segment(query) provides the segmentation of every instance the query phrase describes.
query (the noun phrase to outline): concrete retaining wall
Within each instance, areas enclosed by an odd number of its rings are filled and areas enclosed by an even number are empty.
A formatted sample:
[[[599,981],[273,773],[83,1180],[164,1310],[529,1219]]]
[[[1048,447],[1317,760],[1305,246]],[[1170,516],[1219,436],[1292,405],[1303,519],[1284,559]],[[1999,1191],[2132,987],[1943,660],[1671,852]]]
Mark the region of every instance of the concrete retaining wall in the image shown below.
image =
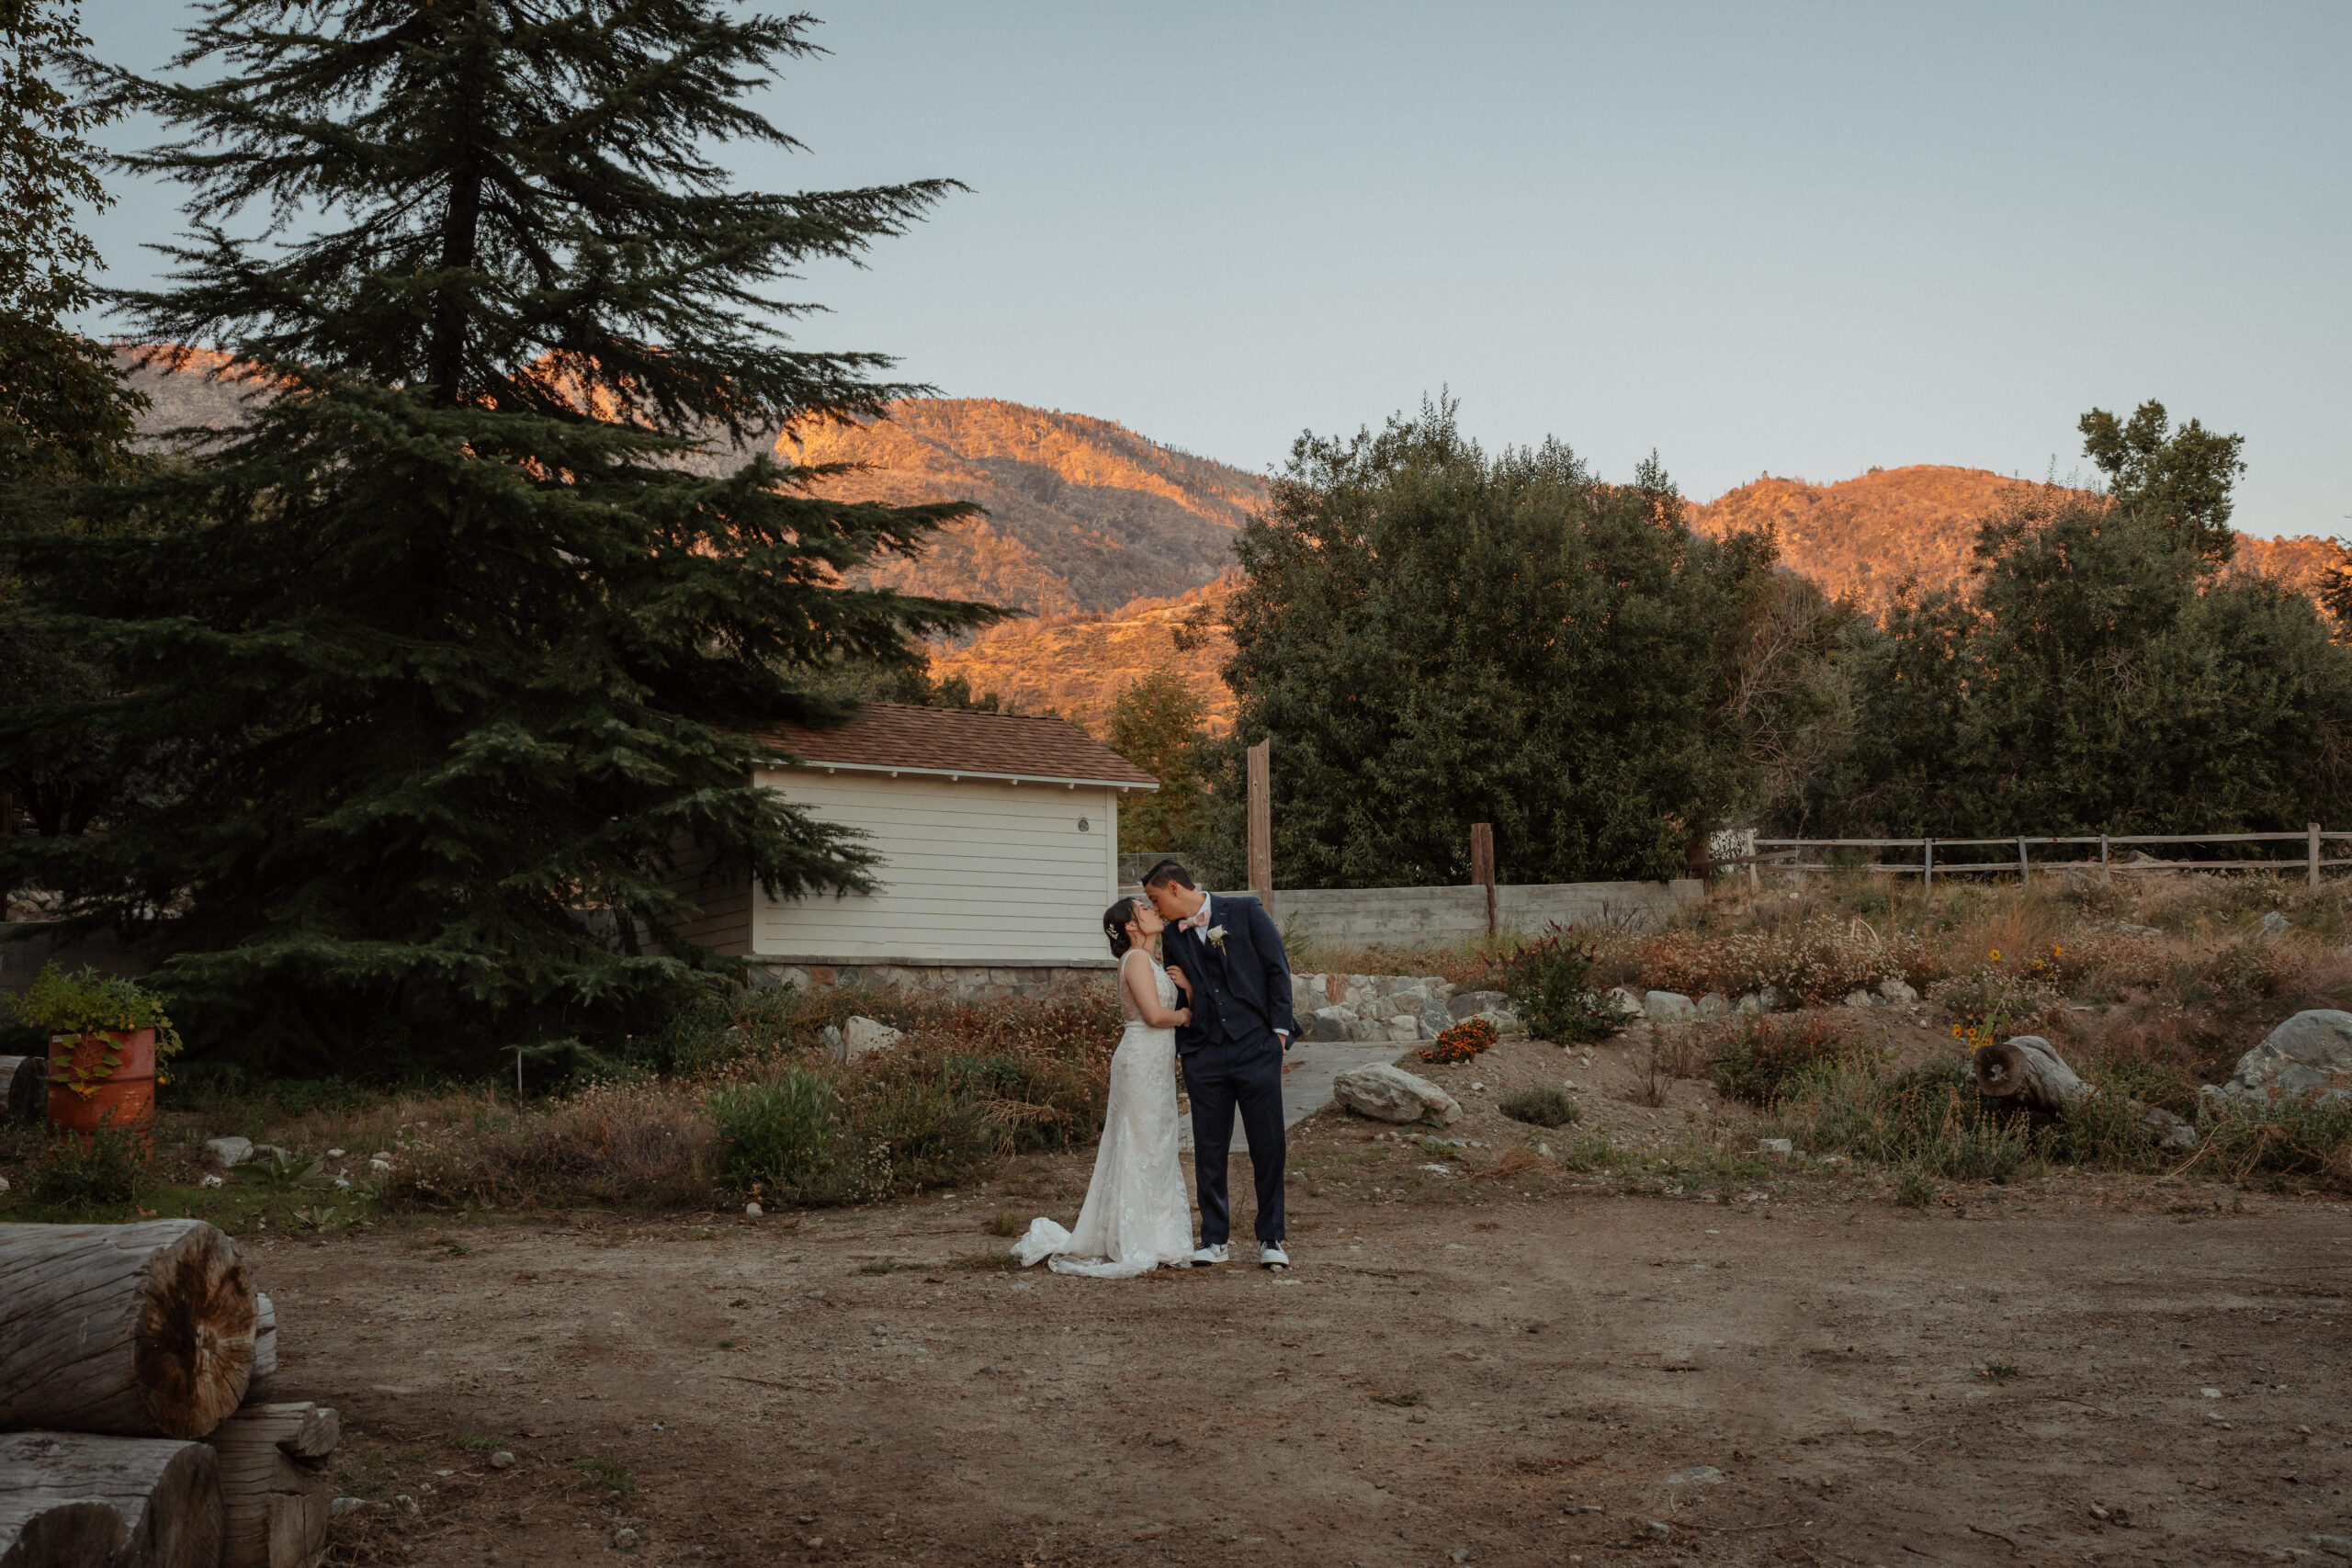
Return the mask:
[[[1484,936],[1487,929],[1484,889],[1474,886],[1279,891],[1263,896],[1277,927],[1318,942],[1351,945],[1454,944]],[[1551,922],[1577,927],[1641,927],[1659,924],[1674,908],[1702,898],[1705,885],[1696,878],[1668,881],[1498,886],[1497,922],[1500,931],[1540,936]]]

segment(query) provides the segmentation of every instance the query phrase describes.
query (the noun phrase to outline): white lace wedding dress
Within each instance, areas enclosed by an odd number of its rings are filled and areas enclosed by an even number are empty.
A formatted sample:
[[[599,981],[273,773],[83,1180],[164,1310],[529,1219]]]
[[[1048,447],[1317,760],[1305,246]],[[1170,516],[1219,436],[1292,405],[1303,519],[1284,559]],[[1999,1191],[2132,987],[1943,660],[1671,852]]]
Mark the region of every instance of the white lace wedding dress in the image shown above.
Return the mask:
[[[1106,1120],[1090,1187],[1073,1232],[1049,1219],[1038,1217],[1012,1251],[1024,1268],[1045,1258],[1055,1272],[1115,1279],[1135,1277],[1158,1267],[1188,1262],[1193,1248],[1192,1212],[1180,1164],[1174,1030],[1149,1027],[1140,1020],[1126,983],[1129,965],[1142,964],[1153,974],[1159,1007],[1173,1010],[1179,992],[1163,967],[1140,949],[1133,949],[1121,960],[1120,996],[1127,1021],[1112,1061]]]

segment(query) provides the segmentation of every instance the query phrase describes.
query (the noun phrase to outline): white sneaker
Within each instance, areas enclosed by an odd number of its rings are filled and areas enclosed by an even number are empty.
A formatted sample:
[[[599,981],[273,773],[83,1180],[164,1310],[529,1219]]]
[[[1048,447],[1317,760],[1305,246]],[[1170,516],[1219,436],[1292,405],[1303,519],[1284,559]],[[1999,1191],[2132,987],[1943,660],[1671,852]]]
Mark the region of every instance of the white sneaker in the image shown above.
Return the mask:
[[[1225,1243],[1212,1246],[1204,1246],[1193,1252],[1191,1262],[1195,1266],[1221,1265],[1228,1261],[1228,1247]]]
[[[1287,1269],[1290,1265],[1290,1261],[1282,1244],[1278,1241],[1261,1243],[1260,1260],[1261,1267],[1269,1269]]]

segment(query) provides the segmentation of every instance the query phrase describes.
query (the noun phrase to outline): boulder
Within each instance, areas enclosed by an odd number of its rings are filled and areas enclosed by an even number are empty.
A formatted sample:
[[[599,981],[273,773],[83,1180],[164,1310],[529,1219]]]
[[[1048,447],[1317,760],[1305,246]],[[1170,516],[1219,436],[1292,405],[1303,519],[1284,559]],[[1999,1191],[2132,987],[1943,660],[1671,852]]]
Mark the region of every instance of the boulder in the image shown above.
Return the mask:
[[[1697,1017],[1698,1009],[1689,997],[1672,992],[1654,989],[1647,992],[1644,1001],[1644,1013],[1648,1019],[1659,1021],[1683,1020]]]
[[[1299,1017],[1302,1042],[1340,1042],[1351,1038],[1351,1025],[1354,1021],[1351,1010],[1337,1006],[1326,1006]]]
[[[1629,1021],[1642,1017],[1644,1010],[1641,999],[1626,987],[1620,986],[1611,987],[1603,998],[1605,1005],[1615,1011],[1620,1020]]]
[[[208,1140],[204,1147],[225,1168],[233,1168],[251,1159],[255,1149],[252,1141],[242,1136],[229,1135]]]
[[[2134,1101],[2139,1126],[2157,1147],[2170,1153],[2188,1153],[2196,1148],[2199,1135],[2194,1126],[2177,1114],[2165,1109]]]
[[[1843,1002],[1844,1006],[1849,1009],[1867,1009],[1876,1004],[1877,1000],[1870,992],[1863,990],[1857,990],[1848,994]]]
[[[2233,1077],[2220,1088],[2224,1095],[2289,1096],[2312,1095],[2352,1098],[2352,1012],[2332,1010],[2312,1010],[2297,1013],[2278,1026],[2264,1041],[2238,1059]]]
[[[1784,1004],[1783,998],[1775,987],[1768,986],[1756,994],[1761,1010],[1768,1013],[1782,1010]]]
[[[1446,1001],[1432,995],[1423,1005],[1419,1015],[1419,1021],[1425,1037],[1433,1038],[1453,1024],[1454,1021]]]
[[[1391,1066],[1376,1065],[1351,1069],[1337,1076],[1333,1082],[1334,1100],[1346,1109],[1377,1120],[1401,1123],[1429,1119],[1443,1126],[1460,1115],[1460,1104],[1430,1081]]]
[[[1885,1002],[1894,1005],[1908,1006],[1916,1004],[1919,998],[1917,990],[1899,977],[1889,977],[1880,982],[1877,990]]]
[[[1705,1019],[1713,1019],[1727,1016],[1731,1010],[1731,1003],[1722,993],[1711,992],[1700,998],[1696,1005],[1699,1017]]]
[[[1421,1037],[1420,1024],[1417,1015],[1404,1015],[1392,1017],[1383,1021],[1388,1041],[1400,1043],[1419,1041]]]
[[[1765,1010],[1760,996],[1755,993],[1750,993],[1740,998],[1735,1006],[1735,1012],[1743,1015],[1759,1015]]]
[[[902,1032],[865,1016],[851,1017],[842,1027],[842,1037],[848,1059],[854,1060],[872,1052],[890,1048],[905,1037]]]
[[[2290,922],[2278,911],[2273,910],[2266,913],[2262,920],[2262,929],[2265,936],[2274,938],[2284,935],[2290,928]]]
[[[1489,1009],[1505,1005],[1506,999],[1504,993],[1498,991],[1464,991],[1457,993],[1449,999],[1447,1005],[1452,1017],[1456,1021],[1465,1020]]]
[[[1505,1006],[1496,1006],[1473,1016],[1486,1020],[1495,1031],[1498,1036],[1527,1033],[1526,1026],[1514,1010]]]

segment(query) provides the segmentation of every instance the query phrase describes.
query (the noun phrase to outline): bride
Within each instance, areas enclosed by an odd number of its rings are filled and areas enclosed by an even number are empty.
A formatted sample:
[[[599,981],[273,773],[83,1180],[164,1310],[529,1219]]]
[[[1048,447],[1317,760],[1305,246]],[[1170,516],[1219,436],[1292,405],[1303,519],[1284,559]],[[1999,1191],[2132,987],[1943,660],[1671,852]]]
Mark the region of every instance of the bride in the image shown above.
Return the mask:
[[[1176,1027],[1190,1021],[1190,1009],[1176,1007],[1180,988],[1189,998],[1190,984],[1177,969],[1160,967],[1152,950],[1165,922],[1146,898],[1126,898],[1115,903],[1103,915],[1104,931],[1113,953],[1119,958],[1119,989],[1126,1024],[1111,1063],[1108,1110],[1092,1179],[1074,1231],[1065,1231],[1051,1219],[1038,1217],[1012,1251],[1024,1268],[1045,1258],[1055,1272],[1126,1279],[1159,1267],[1189,1264],[1193,1249],[1191,1207],[1182,1174],[1174,1065]]]

